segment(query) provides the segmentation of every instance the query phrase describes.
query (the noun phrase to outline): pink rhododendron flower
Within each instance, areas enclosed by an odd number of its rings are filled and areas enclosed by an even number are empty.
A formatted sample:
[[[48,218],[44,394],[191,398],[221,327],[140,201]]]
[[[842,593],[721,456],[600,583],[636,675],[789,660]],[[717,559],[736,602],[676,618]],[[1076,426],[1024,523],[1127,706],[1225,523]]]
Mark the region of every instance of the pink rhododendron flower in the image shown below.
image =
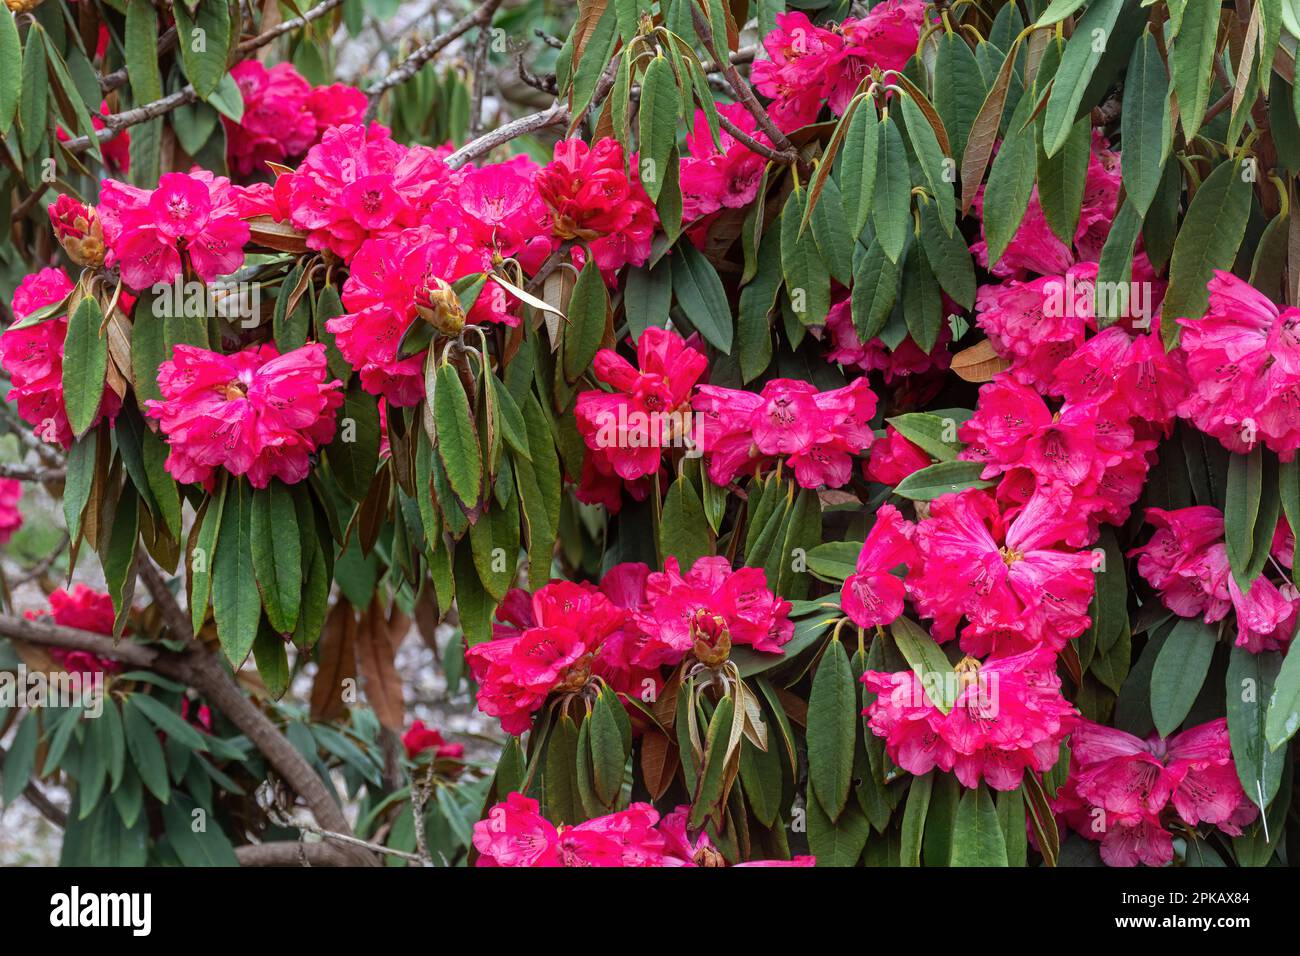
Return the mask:
[[[867,479],[889,485],[895,485],[911,474],[932,464],[929,455],[898,432],[893,426],[889,424],[886,428],[885,438],[872,444],[869,458],[864,467],[864,474]]]
[[[112,601],[108,594],[96,591],[79,582],[69,591],[59,588],[52,592],[48,597],[50,608],[48,614],[56,625],[110,636],[114,631],[115,614]],[[123,669],[120,662],[99,656],[87,651],[69,649],[50,646],[49,653],[52,658],[70,673],[92,674],[101,673],[115,673]],[[27,611],[24,616],[30,620],[41,620],[47,612]]]
[[[469,244],[459,245],[452,238],[429,224],[362,242],[351,263],[350,272],[343,286],[342,301],[348,312],[326,322],[344,358],[359,371],[363,387],[372,394],[380,395],[397,407],[412,406],[423,397],[423,352],[399,360],[398,347],[403,336],[431,296],[454,296],[449,284],[457,279],[486,271],[492,265],[481,249]],[[489,279],[465,319],[472,323],[497,322],[517,325],[518,319],[508,311],[514,300],[500,287]]]
[[[1046,391],[1059,364],[1077,351],[1083,344],[1087,326],[1093,319],[1090,298],[1066,300],[1062,297],[1066,289],[1091,283],[1095,267],[1073,267],[1063,275],[1056,274],[1028,281],[1010,280],[1000,285],[984,285],[978,289],[976,298],[977,324],[987,335],[996,352],[1011,362],[1009,374],[1021,383]]]
[[[968,654],[1009,653],[1043,645],[1055,651],[1089,626],[1088,606],[1094,590],[1092,553],[1064,550],[1059,546],[1079,523],[1079,516],[1070,514],[1068,502],[1048,493],[1037,493],[1009,520],[987,492],[972,490],[942,496],[931,503],[930,516],[918,524],[914,539],[920,558],[907,578],[907,587],[920,614],[934,619],[933,635],[938,642],[951,640],[963,615],[968,622],[961,634],[961,646]]]
[[[1241,788],[1232,755],[1226,720],[1222,717],[1162,740],[1155,732],[1144,741],[1123,731],[1080,719],[1071,737],[1071,764],[1066,786],[1052,806],[1070,826],[1086,838],[1100,842],[1102,860],[1110,866],[1167,865],[1173,858],[1173,848],[1164,821],[1175,816],[1190,827],[1209,822],[1230,835],[1240,835],[1242,826],[1254,820],[1258,812]]]
[[[974,416],[959,428],[958,437],[970,443],[958,457],[986,464],[981,476],[987,479],[1010,473],[1010,485],[998,495],[1015,502],[1039,490],[1072,500],[1076,517],[1088,519],[1088,523],[1065,540],[1078,547],[1095,541],[1098,522],[1122,523],[1140,492],[1157,442],[1154,438],[1137,439],[1124,401],[1111,404],[1067,403],[1054,415],[1037,392],[1004,376],[982,387]]]
[[[876,699],[864,709],[872,733],[885,739],[890,759],[913,774],[921,775],[935,769],[955,774],[964,787],[975,788],[982,780],[994,789],[1007,791],[1019,788],[1025,769],[1046,772],[1057,762],[1062,740],[1076,721],[1076,712],[1061,695],[1054,654],[1044,647],[1006,657],[990,658],[981,664],[968,657],[957,669],[958,690],[951,710],[945,715],[933,702],[914,670],[894,673],[867,671],[861,680]]]
[[[594,390],[579,393],[575,410],[577,426],[592,456],[604,459],[608,467],[600,468],[601,474],[612,472],[624,481],[634,481],[659,471],[662,449],[679,446],[692,439],[691,391],[707,366],[706,357],[671,330],[650,327],[643,332],[637,344],[638,369],[611,349],[599,350],[592,365],[596,379],[616,389],[612,393]]]
[[[362,123],[368,104],[368,99],[363,91],[342,82],[313,88],[307,97],[306,107],[312,114],[317,126],[316,139],[320,138],[328,129],[345,125]]]
[[[1035,185],[1025,214],[1016,232],[999,260],[990,266],[986,241],[982,238],[970,247],[980,265],[999,276],[1018,276],[1025,272],[1043,276],[1060,276],[1076,263],[1097,261],[1116,214],[1121,183],[1120,155],[1106,148],[1104,137],[1099,130],[1094,130],[1081,210],[1074,237],[1073,248],[1056,236],[1048,224]],[[983,234],[984,187],[976,193],[974,207],[981,220],[981,238]]]
[[[329,380],[324,346],[314,342],[282,355],[271,345],[255,346],[229,356],[186,345],[176,345],[173,358],[161,364],[157,380],[164,399],[147,401],[147,415],[157,421],[170,449],[165,469],[181,483],[207,483],[218,468],[247,477],[254,488],[266,487],[274,477],[290,485],[306,478],[310,467],[309,457],[334,437],[337,410],[343,402],[340,382]]]
[[[890,572],[901,565],[910,567],[919,557],[912,541],[915,528],[904,519],[898,509],[886,503],[877,510],[875,523],[866,538],[857,560],[856,571],[845,580],[841,592],[841,608],[859,627],[868,628],[890,623],[902,615],[905,592],[904,580]]]
[[[1223,513],[1211,506],[1194,506],[1170,511],[1157,508],[1148,509],[1146,519],[1157,529],[1148,543],[1128,553],[1138,556],[1138,573],[1159,592],[1163,604],[1180,617],[1200,617],[1210,624],[1224,619],[1230,610],[1235,610],[1238,633],[1235,643],[1254,653],[1282,649],[1290,642],[1300,607],[1300,593],[1289,579],[1280,586],[1261,573],[1244,593],[1231,573],[1224,536]]]
[[[536,183],[538,192],[551,213],[551,231],[559,239],[578,239],[589,243],[598,266],[607,273],[628,264],[641,265],[648,259],[651,249],[650,241],[658,219],[656,209],[636,177],[628,178],[622,147],[616,139],[606,137],[589,146],[579,139],[562,140],[555,145],[553,161],[538,173]]]
[[[308,232],[307,244],[314,249],[328,249],[349,260],[367,237],[392,235],[404,228],[417,225],[447,187],[452,175],[436,150],[421,146],[405,147],[393,141],[385,128],[373,123],[368,128],[353,124],[327,130],[293,173],[289,190],[292,225]]]
[[[518,735],[529,729],[532,715],[554,690],[580,690],[599,668],[597,659],[606,641],[622,630],[628,613],[612,601],[594,585],[555,580],[530,595],[520,589],[511,590],[497,610],[492,640],[472,646],[465,655],[478,686],[478,706],[484,713],[499,718],[505,732]]]
[[[312,88],[290,63],[281,63],[268,68],[256,59],[240,61],[231,68],[230,74],[238,86],[243,99],[243,115],[237,123],[223,116],[227,137],[227,154],[231,169],[243,176],[264,169],[265,161],[283,162],[286,158],[303,155],[316,139],[317,127],[315,116],[305,107]]]
[[[557,828],[540,814],[538,801],[511,792],[504,802],[493,807],[485,818],[474,825],[473,844],[479,855],[477,865],[489,867],[642,867],[663,865],[664,836],[655,828],[660,816],[649,803],[633,803],[625,810],[592,819],[574,826]]]
[[[99,212],[108,249],[106,265],[119,265],[124,282],[133,289],[142,290],[155,284],[171,282],[181,273],[181,252],[185,253],[196,275],[205,282],[238,270],[244,262],[243,245],[249,240],[249,226],[241,220],[234,193],[228,180],[197,168],[190,173],[166,173],[160,177],[158,189],[149,191],[108,179],[101,186]]]
[[[17,479],[0,478],[0,545],[7,543],[15,532],[20,529],[23,523],[23,516],[18,505],[22,495],[22,485]]]
[[[70,447],[74,437],[67,417],[63,394],[63,356],[67,325],[67,316],[58,316],[21,328],[10,328],[0,336],[0,362],[12,383],[7,398],[16,403],[19,415],[32,426],[36,436],[49,443]],[[12,310],[16,318],[20,319],[66,298],[73,290],[73,285],[61,269],[47,268],[24,277],[14,294]],[[120,398],[106,385],[96,423],[106,417],[111,421],[115,418],[121,406]]]
[[[791,605],[768,589],[765,572],[761,568],[745,567],[733,570],[725,556],[700,557],[687,572],[683,573],[675,557],[668,557],[663,572],[651,572],[646,579],[644,604],[632,614],[642,634],[634,646],[627,649],[630,664],[646,668],[676,664],[693,648],[692,624],[700,612],[721,619],[728,631],[731,644],[750,646],[759,651],[777,653],[793,635],[793,624],[788,617]]]
[[[453,760],[462,758],[464,754],[464,746],[460,744],[451,744],[446,742],[441,733],[434,729],[428,727],[420,720],[415,720],[402,737],[402,742],[408,758],[413,760],[419,755],[428,751],[433,751],[432,755],[434,759],[444,759]]]
[[[1196,320],[1173,316],[1182,326],[1180,345],[1186,353],[1191,392],[1179,407],[1179,415],[1191,420],[1200,430],[1216,438],[1232,452],[1245,453],[1261,441],[1284,461],[1292,461],[1300,444],[1300,308],[1290,307],[1281,310],[1261,293],[1228,272],[1217,271],[1208,284],[1209,300],[1206,316]]]
[[[536,182],[540,167],[526,156],[517,156],[506,162],[466,169],[454,193],[440,208],[454,208],[454,221],[467,235],[456,235],[457,242],[468,242],[479,249],[486,264],[490,265],[495,257],[516,258],[527,272],[535,272],[555,247],[554,240],[549,236],[548,211],[538,192]]]
[[[692,222],[724,208],[739,209],[748,206],[757,194],[767,160],[723,129],[719,129],[720,150],[715,144],[703,110],[697,110],[692,131],[686,140],[689,155],[681,158],[680,167],[684,222]],[[763,145],[772,145],[767,137],[757,130],[757,120],[742,103],[719,105],[718,112]]]
[[[786,379],[771,379],[759,394],[716,386],[699,386],[692,404],[702,415],[700,435],[710,479],[722,486],[778,457],[785,458],[802,488],[841,487],[852,477],[852,457],[868,449],[875,438],[868,422],[875,413],[876,397],[863,377],[842,388],[822,393],[809,382]]]
[[[702,829],[693,841],[688,831],[689,806],[684,805],[676,808],[659,822],[658,830],[665,839],[663,866],[710,867],[720,867],[728,865],[725,859]],[[739,867],[812,867],[816,865],[816,857],[801,855],[787,860],[756,860],[734,864]]]

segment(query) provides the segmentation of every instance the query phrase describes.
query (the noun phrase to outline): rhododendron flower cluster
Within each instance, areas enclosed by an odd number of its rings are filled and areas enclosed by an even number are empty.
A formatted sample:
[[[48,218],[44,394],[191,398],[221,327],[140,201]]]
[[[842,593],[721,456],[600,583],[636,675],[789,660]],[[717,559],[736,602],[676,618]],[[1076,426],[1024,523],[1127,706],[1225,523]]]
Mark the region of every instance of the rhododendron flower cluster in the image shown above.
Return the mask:
[[[538,801],[513,792],[474,826],[473,845],[479,854],[477,865],[484,867],[667,867],[726,866],[723,856],[703,832],[692,842],[686,830],[687,807],[680,807],[663,818],[649,803],[634,802],[626,809],[571,826],[557,827],[540,814]],[[741,866],[814,866],[813,857],[801,856],[788,861],[768,860],[737,864]]]
[[[263,171],[267,161],[281,163],[288,158],[301,156],[318,141],[325,130],[340,125],[362,123],[367,105],[366,94],[343,83],[313,88],[290,63],[280,63],[268,68],[255,58],[237,63],[229,73],[240,89],[244,105],[243,113],[238,123],[223,116],[227,137],[227,157],[231,168],[241,176]]]
[[[748,206],[757,194],[766,164],[766,159],[723,128],[719,129],[719,145],[715,143],[704,111],[697,109],[691,133],[686,137],[688,155],[681,157],[680,168],[684,222],[694,223],[711,216],[723,208],[738,209]],[[764,146],[771,146],[770,140],[757,127],[757,120],[742,103],[720,105],[717,111],[739,129]]]
[[[1065,786],[1052,802],[1053,810],[1072,829],[1088,839],[1100,842],[1101,859],[1110,866],[1166,866],[1173,858],[1172,837],[1165,825],[1175,819],[1193,828],[1202,823],[1213,824],[1229,835],[1240,835],[1242,827],[1256,819],[1258,811],[1242,789],[1233,760],[1226,719],[1220,718],[1163,739],[1154,733],[1143,740],[1124,731],[1081,720],[1071,734],[1071,765]]]
[[[1180,343],[1186,357],[1191,390],[1178,409],[1180,415],[1191,420],[1198,429],[1216,438],[1230,451],[1245,453],[1261,442],[1285,461],[1293,461],[1300,442],[1300,308],[1291,307],[1281,310],[1259,291],[1227,272],[1217,271],[1208,285],[1209,303],[1204,317],[1197,319],[1177,318],[1182,327]]]
[[[953,333],[946,322],[941,325],[934,347],[927,353],[908,335],[891,349],[879,336],[863,344],[856,331],[853,322],[850,297],[846,295],[833,303],[827,314],[824,331],[814,327],[813,332],[828,338],[827,360],[843,366],[856,368],[865,373],[881,370],[885,384],[893,384],[910,377],[920,377],[932,372],[942,372],[950,367],[952,357],[948,349]],[[943,294],[941,300],[945,314],[964,312]]]
[[[641,692],[643,679],[653,679],[661,665],[677,665],[694,646],[696,621],[700,614],[726,628],[731,644],[748,645],[760,651],[777,652],[793,635],[789,603],[771,594],[762,569],[745,567],[732,571],[725,557],[702,557],[683,575],[675,558],[669,558],[664,572],[650,572],[646,565],[627,563],[611,567],[599,585],[554,580],[530,595],[518,589],[509,592],[496,613],[492,640],[468,648],[467,661],[478,684],[478,706],[483,712],[499,718],[506,733],[521,734],[529,728],[532,715],[552,692],[579,691],[593,675],[605,679],[617,692]]]
[[[969,655],[1015,652],[1044,646],[1056,652],[1070,639],[1079,636],[1089,626],[1088,606],[1094,590],[1092,554],[1062,547],[1080,521],[1059,498],[1039,492],[1014,513],[1004,512],[986,491],[969,490],[932,501],[930,516],[918,524],[913,538],[919,557],[907,577],[907,588],[920,614],[934,620],[933,635],[938,642],[950,640],[963,616],[967,622],[961,633],[961,646]]]
[[[49,443],[70,447],[74,437],[67,417],[63,394],[63,357],[67,326],[67,316],[57,316],[22,328],[12,327],[0,335],[0,363],[8,374],[12,385],[6,398],[16,403],[19,415],[34,427],[35,435]],[[14,294],[12,310],[17,319],[21,319],[66,298],[73,290],[73,284],[61,269],[47,268],[24,277]],[[115,419],[121,404],[119,396],[106,385],[96,422],[103,418]]]
[[[0,478],[0,545],[8,542],[14,533],[20,529],[23,523],[23,515],[19,508],[19,504],[22,494],[21,483],[14,479]]]
[[[612,387],[615,392],[585,391],[578,396],[575,408],[576,423],[590,453],[585,457],[583,480],[578,492],[581,500],[608,504],[612,512],[619,509],[621,482],[632,483],[634,496],[644,497],[647,489],[638,481],[658,472],[662,451],[693,441],[690,396],[695,385],[706,369],[707,358],[670,329],[646,328],[637,343],[638,369],[611,349],[598,350],[592,368],[597,380]]]
[[[845,580],[841,593],[841,608],[859,627],[868,628],[893,622],[902,614],[906,591],[903,579],[891,573],[897,567],[915,565],[920,558],[913,543],[914,527],[904,519],[896,507],[886,504],[878,509],[874,526],[867,536],[857,560],[855,572]]]
[[[863,377],[842,388],[820,393],[813,383],[789,379],[771,379],[759,393],[708,385],[699,387],[692,404],[703,415],[699,434],[711,481],[724,487],[741,474],[750,473],[779,458],[792,468],[799,484],[804,488],[840,487],[851,479],[853,457],[869,448],[875,437],[869,423],[876,410],[876,397]]]
[[[254,487],[266,487],[273,477],[290,484],[305,479],[310,467],[309,457],[333,438],[336,424],[335,412],[343,403],[340,381],[329,381],[324,346],[314,342],[281,356],[273,345],[255,346],[229,356],[188,345],[176,345],[173,358],[161,364],[157,380],[164,399],[146,402],[148,415],[159,422],[160,429],[171,449],[164,467],[181,483],[209,483],[218,468],[247,477]]]
[[[815,26],[802,10],[777,14],[776,29],[762,39],[770,59],[756,61],[751,75],[758,91],[774,101],[770,111],[780,127],[788,131],[815,121],[824,102],[837,115],[843,112],[862,79],[873,69],[900,71],[916,50],[924,18],[924,4],[918,0],[884,0],[859,19],[849,18],[827,27]]]
[[[115,613],[110,596],[79,583],[69,591],[59,588],[49,594],[49,616],[56,625],[110,636],[114,631]],[[86,651],[50,646],[49,655],[68,672],[85,674],[116,673],[122,670],[121,663]],[[28,611],[24,615],[30,620],[40,620],[48,615],[44,612]]]
[[[1054,654],[1044,646],[1005,657],[993,658],[981,664],[968,657],[955,672],[958,688],[951,709],[945,714],[933,701],[932,692],[912,670],[894,673],[867,671],[861,681],[877,697],[864,710],[874,734],[885,738],[890,759],[913,774],[922,775],[934,769],[955,773],[962,785],[974,789],[982,780],[994,789],[1007,791],[1019,788],[1025,770],[1047,771],[1058,761],[1060,744],[1076,720],[1073,708],[1061,695]]]
[[[872,444],[869,459],[863,468],[866,479],[892,486],[897,484],[909,475],[932,464],[930,455],[906,438],[890,424],[886,429],[884,438]]]
[[[182,272],[182,252],[194,274],[206,282],[238,270],[245,260],[243,247],[249,237],[249,226],[240,218],[236,192],[227,179],[197,168],[189,173],[163,173],[157,189],[145,190],[114,180],[106,180],[101,187],[98,211],[108,249],[105,264],[119,266],[123,280],[133,289],[140,290],[175,279]]]
[[[1300,606],[1300,590],[1288,579],[1278,586],[1264,573],[1256,577],[1244,592],[1230,569],[1224,535],[1223,513],[1211,506],[1194,506],[1172,511],[1155,508],[1147,510],[1147,521],[1157,529],[1147,543],[1129,553],[1138,556],[1137,568],[1140,575],[1157,590],[1164,605],[1180,617],[1199,617],[1208,623],[1224,620],[1230,610],[1236,610],[1237,644],[1253,653],[1284,649],[1292,639]],[[1285,519],[1281,520],[1271,546],[1273,561],[1290,565],[1293,554]]]
[[[611,272],[627,264],[642,265],[650,255],[653,231],[658,222],[656,210],[638,179],[629,179],[622,147],[616,139],[604,138],[591,145],[575,138],[556,143],[553,160],[537,175],[536,188],[551,214],[551,232],[559,239],[578,239],[588,244],[601,271]],[[636,155],[627,159],[635,167]]]

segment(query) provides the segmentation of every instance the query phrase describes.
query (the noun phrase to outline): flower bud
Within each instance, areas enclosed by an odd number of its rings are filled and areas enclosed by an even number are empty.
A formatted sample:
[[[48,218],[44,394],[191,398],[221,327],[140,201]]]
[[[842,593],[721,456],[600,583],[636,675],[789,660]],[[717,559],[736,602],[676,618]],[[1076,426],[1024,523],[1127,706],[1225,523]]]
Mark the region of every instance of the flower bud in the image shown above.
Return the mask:
[[[59,195],[54,203],[50,205],[48,211],[56,237],[74,263],[80,266],[97,268],[103,264],[105,256],[105,247],[101,224],[94,207],[83,204],[68,195]]]
[[[415,294],[415,305],[417,314],[441,333],[448,336],[458,335],[464,327],[466,318],[464,309],[457,294],[450,284],[438,277],[432,277],[430,281]]]
[[[5,3],[9,10],[16,14],[28,13],[38,8],[45,0],[5,0]]]
[[[690,632],[692,637],[694,655],[702,663],[711,667],[717,667],[728,659],[731,643],[729,630],[726,620],[722,616],[710,613],[707,609],[700,608],[691,620]]]

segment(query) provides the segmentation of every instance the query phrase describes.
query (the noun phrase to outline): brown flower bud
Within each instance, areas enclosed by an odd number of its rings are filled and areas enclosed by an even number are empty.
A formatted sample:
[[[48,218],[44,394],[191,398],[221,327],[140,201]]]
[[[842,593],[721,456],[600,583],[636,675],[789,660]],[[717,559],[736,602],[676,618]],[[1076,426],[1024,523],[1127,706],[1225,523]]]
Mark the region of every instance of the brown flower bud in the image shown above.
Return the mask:
[[[85,267],[98,268],[104,263],[105,247],[101,224],[94,207],[83,204],[68,195],[59,195],[54,203],[50,205],[48,210],[55,236],[75,264]]]
[[[702,663],[710,667],[717,667],[728,659],[731,643],[728,625],[722,616],[713,614],[706,609],[700,608],[691,620],[690,632],[693,640],[693,651],[696,658]]]
[[[441,278],[433,277],[430,282],[417,292],[415,302],[417,314],[443,335],[452,336],[458,335],[465,326],[466,318],[465,312],[458,296],[452,286]]]

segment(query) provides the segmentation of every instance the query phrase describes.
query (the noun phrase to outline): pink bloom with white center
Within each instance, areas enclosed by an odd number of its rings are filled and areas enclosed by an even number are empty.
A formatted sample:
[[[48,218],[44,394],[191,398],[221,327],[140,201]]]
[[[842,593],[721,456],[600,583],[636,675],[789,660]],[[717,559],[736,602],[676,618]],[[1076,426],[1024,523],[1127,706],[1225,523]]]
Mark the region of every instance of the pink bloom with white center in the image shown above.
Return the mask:
[[[915,529],[893,505],[885,504],[878,509],[874,526],[868,534],[857,559],[855,573],[846,578],[841,591],[841,608],[859,627],[868,628],[891,623],[902,614],[906,591],[903,579],[890,572],[901,566],[910,567],[919,557],[912,541]]]
[[[692,438],[691,391],[707,366],[707,358],[670,329],[646,328],[637,343],[638,370],[611,348],[598,351],[592,364],[596,379],[615,388],[615,392],[585,391],[578,396],[575,411],[578,429],[592,456],[607,460],[608,469],[625,481],[633,481],[658,472],[663,448],[679,446]]]
[[[1173,316],[1182,326],[1180,345],[1186,355],[1191,392],[1179,407],[1179,415],[1192,421],[1198,429],[1218,439],[1231,452],[1248,453],[1260,440],[1284,461],[1292,461],[1300,444],[1300,308],[1290,307],[1281,310],[1261,293],[1228,272],[1217,271],[1208,284],[1209,298],[1207,313],[1200,320]]]
[[[675,557],[669,557],[662,572],[651,572],[646,579],[644,601],[632,616],[641,634],[626,650],[630,664],[645,668],[677,664],[693,647],[692,625],[700,612],[723,619],[733,645],[746,645],[763,652],[776,653],[793,637],[793,622],[788,618],[792,605],[769,590],[764,570],[747,566],[733,570],[726,556],[701,556],[688,571],[683,574]]]
[[[1111,866],[1164,865],[1172,859],[1172,847],[1163,826],[1169,809],[1188,826],[1211,823],[1230,835],[1240,835],[1242,826],[1254,820],[1258,812],[1241,787],[1232,756],[1226,719],[1220,718],[1163,739],[1153,732],[1145,741],[1124,731],[1081,720],[1071,736],[1071,769],[1059,810],[1066,809],[1066,821],[1086,838],[1100,840],[1102,860]]]
[[[327,130],[292,175],[289,198],[292,225],[308,232],[307,244],[314,249],[328,249],[349,261],[365,239],[372,236],[389,236],[407,227],[416,226],[454,179],[438,152],[425,146],[405,147],[393,141],[384,127],[372,123],[369,127],[347,125]]]
[[[920,557],[907,578],[907,587],[919,613],[934,620],[933,636],[940,642],[952,639],[963,616],[969,620],[961,635],[961,646],[968,654],[1009,653],[1043,645],[1056,651],[1068,640],[1082,634],[1089,625],[1088,607],[1094,588],[1092,553],[1060,549],[1059,543],[1066,539],[1080,519],[1070,514],[1068,500],[1046,493],[1036,493],[1009,521],[986,491],[969,490],[942,496],[931,503],[930,517],[919,523],[914,538]]]
[[[793,469],[798,483],[804,488],[841,487],[852,478],[852,457],[870,448],[875,436],[868,422],[875,413],[876,397],[863,377],[842,388],[821,393],[809,382],[787,379],[772,379],[759,394],[716,386],[699,386],[692,404],[702,415],[700,437],[711,481],[724,486],[743,473],[753,472],[776,457],[784,457]]]
[[[0,478],[0,545],[7,543],[15,532],[20,529],[23,523],[23,516],[18,505],[22,495],[22,485],[17,479]]]
[[[147,415],[157,421],[170,449],[165,469],[181,483],[208,483],[220,467],[235,475],[246,475],[254,488],[266,487],[274,477],[290,485],[304,479],[310,469],[309,457],[334,437],[337,410],[342,404],[341,382],[329,380],[324,345],[311,343],[281,356],[272,344],[252,347],[229,356],[186,345],[176,345],[172,359],[161,364],[157,380],[164,399],[147,401]]]
[[[172,282],[181,272],[181,253],[185,253],[195,274],[205,282],[237,271],[245,261],[243,247],[249,237],[249,226],[241,219],[235,193],[228,180],[197,168],[188,173],[167,173],[160,176],[158,189],[148,191],[109,179],[102,184],[98,209],[108,250],[105,261],[108,266],[118,265],[125,284],[140,291],[158,283]]]
[[[62,382],[64,345],[67,329],[67,317],[61,315],[21,328],[11,328],[0,335],[0,362],[12,383],[7,398],[16,404],[20,416],[32,426],[35,434],[45,442],[70,448],[74,437],[66,413]],[[12,310],[16,318],[20,319],[66,298],[73,291],[73,284],[61,269],[47,268],[24,277],[13,295]],[[121,402],[117,394],[105,385],[96,424],[106,416],[111,422],[120,410]]]
[[[885,437],[872,445],[869,459],[864,468],[864,475],[868,480],[894,486],[911,474],[930,465],[932,461],[930,455],[906,438],[891,425],[886,427]]]
[[[952,707],[946,715],[936,706],[914,671],[888,672],[867,671],[861,679],[875,698],[863,711],[874,734],[885,739],[888,756],[901,767],[918,776],[934,769],[954,773],[963,786],[974,789],[982,780],[995,790],[1010,791],[1020,787],[1025,769],[1044,772],[1052,768],[1059,756],[1060,744],[1075,722],[1077,713],[1061,695],[1054,654],[1045,647],[1010,656],[989,658],[981,664],[968,657],[957,669],[958,690]]]
[[[1238,633],[1235,643],[1253,653],[1286,648],[1291,639],[1300,607],[1300,593],[1288,579],[1279,586],[1262,572],[1243,593],[1231,571],[1224,536],[1223,514],[1213,506],[1195,506],[1171,511],[1155,508],[1148,509],[1147,520],[1157,529],[1148,543],[1128,553],[1138,556],[1138,573],[1160,593],[1162,603],[1180,617],[1201,617],[1207,624],[1219,621],[1235,609]]]

